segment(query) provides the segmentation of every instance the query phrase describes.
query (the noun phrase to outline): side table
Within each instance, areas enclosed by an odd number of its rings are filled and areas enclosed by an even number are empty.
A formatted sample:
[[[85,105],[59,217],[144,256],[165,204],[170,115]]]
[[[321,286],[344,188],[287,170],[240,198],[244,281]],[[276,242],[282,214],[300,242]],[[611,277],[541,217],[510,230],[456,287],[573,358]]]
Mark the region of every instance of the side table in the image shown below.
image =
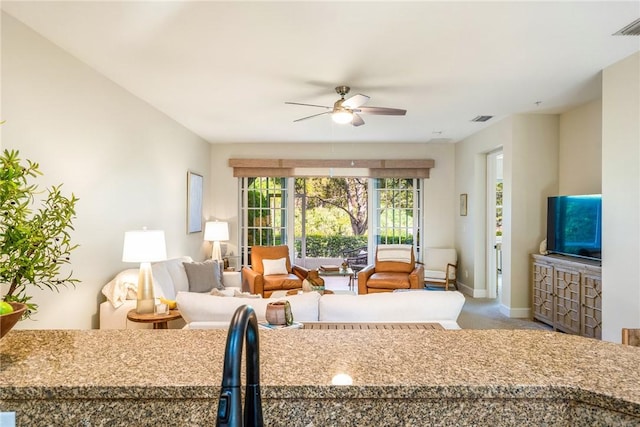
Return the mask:
[[[157,314],[153,313],[143,314],[138,314],[134,308],[127,313],[127,319],[134,322],[143,323],[153,323],[153,329],[168,329],[168,321],[175,320],[182,317],[178,309],[170,310],[168,314]]]
[[[355,275],[354,271],[350,268],[345,268],[347,269],[331,270],[326,271],[318,268],[318,273],[320,277],[334,277],[339,276],[344,277],[348,277],[349,281],[348,284],[348,290],[353,290],[354,288]]]

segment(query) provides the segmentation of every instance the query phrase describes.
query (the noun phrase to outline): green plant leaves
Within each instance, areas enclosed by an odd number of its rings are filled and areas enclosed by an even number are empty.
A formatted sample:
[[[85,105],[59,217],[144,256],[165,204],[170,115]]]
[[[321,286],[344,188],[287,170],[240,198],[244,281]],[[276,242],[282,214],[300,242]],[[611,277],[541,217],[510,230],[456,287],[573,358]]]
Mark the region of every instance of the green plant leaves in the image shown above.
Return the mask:
[[[28,304],[27,317],[37,310],[37,305],[28,302],[31,298],[28,292],[28,286],[34,286],[58,291],[60,286],[75,286],[78,281],[72,277],[72,271],[62,276],[60,267],[70,263],[70,253],[79,246],[72,243],[70,235],[75,217],[75,206],[78,200],[73,194],[66,198],[61,191],[61,185],[49,187],[45,192],[39,192],[37,185],[29,182],[41,174],[38,163],[28,160],[23,164],[16,150],[4,150],[0,159],[1,168],[0,173],[0,283],[10,284],[9,290],[3,299],[7,301],[23,302]],[[39,202],[40,206],[35,209],[36,195],[46,194],[45,198]]]

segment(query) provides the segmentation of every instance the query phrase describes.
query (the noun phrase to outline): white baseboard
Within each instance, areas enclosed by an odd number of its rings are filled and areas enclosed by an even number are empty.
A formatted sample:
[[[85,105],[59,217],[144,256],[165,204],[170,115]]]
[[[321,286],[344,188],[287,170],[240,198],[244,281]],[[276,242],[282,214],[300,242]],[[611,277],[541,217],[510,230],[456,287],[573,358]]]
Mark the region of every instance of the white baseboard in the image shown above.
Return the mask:
[[[527,319],[532,317],[531,308],[510,308],[504,304],[500,304],[499,309],[500,313],[508,317],[513,318],[523,318]],[[486,289],[475,289],[468,286],[463,283],[458,281],[457,284],[459,291],[464,294],[473,298],[488,298],[488,293]]]
[[[527,319],[531,318],[531,308],[510,308],[504,304],[500,304],[499,309],[501,313],[510,318],[523,318]]]
[[[458,281],[457,284],[458,289],[460,292],[473,298],[486,298],[487,294],[486,290],[480,289],[475,289],[468,286],[463,283]]]

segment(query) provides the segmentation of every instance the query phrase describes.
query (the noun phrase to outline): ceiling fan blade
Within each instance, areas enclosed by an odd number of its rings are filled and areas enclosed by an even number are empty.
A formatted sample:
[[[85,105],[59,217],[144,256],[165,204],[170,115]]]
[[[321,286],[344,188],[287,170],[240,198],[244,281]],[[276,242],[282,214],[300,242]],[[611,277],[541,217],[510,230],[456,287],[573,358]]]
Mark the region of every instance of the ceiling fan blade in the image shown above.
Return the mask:
[[[406,110],[402,109],[391,108],[377,107],[362,107],[354,111],[366,114],[381,115],[406,115]]]
[[[351,109],[360,107],[360,106],[365,104],[370,98],[368,96],[360,94],[357,94],[345,100],[342,104],[343,107],[349,108]]]
[[[353,115],[353,119],[351,123],[354,126],[360,126],[365,124],[364,119],[363,121],[362,117],[357,114],[354,113]]]
[[[324,106],[320,105],[311,104],[292,102],[285,102],[285,104],[295,105],[308,106],[323,108],[328,109],[332,109],[333,107]]]
[[[305,120],[316,117],[322,115],[326,114],[330,114],[332,112],[330,111],[326,111],[328,112],[324,112],[316,114],[298,119],[294,120],[294,122],[297,122]]]

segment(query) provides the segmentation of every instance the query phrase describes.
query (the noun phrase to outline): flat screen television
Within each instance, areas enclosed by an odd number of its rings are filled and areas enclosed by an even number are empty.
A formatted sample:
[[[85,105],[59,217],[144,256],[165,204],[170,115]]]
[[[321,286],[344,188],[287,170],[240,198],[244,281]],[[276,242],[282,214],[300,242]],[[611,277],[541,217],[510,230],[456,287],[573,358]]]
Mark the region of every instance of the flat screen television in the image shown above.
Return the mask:
[[[550,253],[554,253],[597,260],[601,260],[601,243],[602,203],[600,194],[580,195],[554,196],[548,198],[547,225],[547,249]]]

